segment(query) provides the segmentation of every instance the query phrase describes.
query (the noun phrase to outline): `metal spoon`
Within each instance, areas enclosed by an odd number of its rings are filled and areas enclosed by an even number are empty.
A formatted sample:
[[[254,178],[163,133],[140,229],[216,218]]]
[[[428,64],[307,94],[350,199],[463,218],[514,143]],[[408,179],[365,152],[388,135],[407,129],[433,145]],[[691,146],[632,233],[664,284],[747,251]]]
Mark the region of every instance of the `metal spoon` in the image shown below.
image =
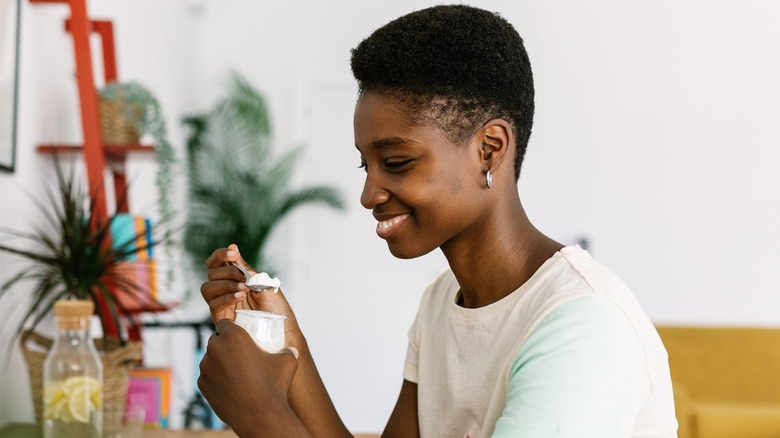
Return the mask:
[[[261,285],[251,285],[251,286],[247,284],[247,288],[248,286],[252,291],[262,292],[273,289],[273,286]],[[247,283],[252,276],[248,271],[238,264],[234,262],[228,262],[232,265],[239,269],[245,276]]]

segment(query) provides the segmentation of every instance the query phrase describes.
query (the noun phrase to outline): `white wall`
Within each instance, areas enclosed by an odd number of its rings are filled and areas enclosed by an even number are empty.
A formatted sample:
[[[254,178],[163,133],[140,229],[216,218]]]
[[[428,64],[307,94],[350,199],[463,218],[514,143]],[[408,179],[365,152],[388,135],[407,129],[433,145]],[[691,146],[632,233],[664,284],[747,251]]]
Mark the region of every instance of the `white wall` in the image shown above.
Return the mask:
[[[780,160],[780,82],[780,46],[780,4],[772,1],[640,1],[484,1],[476,4],[502,12],[524,36],[537,79],[537,117],[519,188],[532,221],[554,237],[567,242],[586,236],[596,257],[618,272],[632,288],[654,321],[661,323],[780,325],[780,291],[774,277],[780,233],[780,177],[775,169]],[[446,264],[438,253],[413,261],[394,260],[373,232],[373,220],[357,201],[363,183],[350,127],[354,88],[348,66],[349,50],[378,26],[410,10],[439,2],[404,1],[384,2],[331,1],[257,2],[242,0],[168,2],[115,0],[90,2],[91,9],[115,20],[118,30],[120,75],[141,79],[158,92],[174,127],[181,115],[202,109],[224,90],[229,68],[242,72],[266,93],[274,113],[277,141],[281,148],[305,142],[308,152],[299,169],[298,183],[328,183],[342,188],[350,206],[343,214],[315,206],[297,211],[272,239],[271,249],[330,392],[347,425],[354,430],[381,431],[400,387],[406,333],[424,285]],[[31,150],[37,142],[78,137],[75,92],[67,76],[72,63],[68,45],[58,46],[61,7],[26,5],[24,23],[19,169],[15,175],[0,175],[3,202],[19,208],[0,211],[0,225],[19,226],[35,214],[14,191],[17,184],[38,190],[38,180],[49,164]],[[193,378],[187,348],[193,339],[185,332],[148,335],[147,363],[178,362],[180,395]],[[24,394],[27,383],[10,376],[23,375],[23,364],[13,357],[10,372],[0,376],[0,422],[28,419],[30,411],[5,394]],[[150,162],[138,166],[140,184],[151,184],[135,197],[135,205],[153,204]],[[202,315],[197,303],[175,317]],[[10,275],[5,256],[0,256],[0,279]]]
[[[624,276],[655,321],[665,322],[779,325],[780,289],[773,277],[780,258],[774,248],[780,243],[780,178],[775,168],[780,159],[780,133],[776,128],[780,112],[780,59],[774,55],[780,48],[780,5],[775,2],[642,2],[638,5],[618,2],[600,2],[598,7],[572,3],[565,8],[552,8],[533,18],[544,27],[529,43],[539,86],[539,113],[522,190],[528,209],[538,215],[538,224],[560,236],[579,230],[592,238],[595,255]]]

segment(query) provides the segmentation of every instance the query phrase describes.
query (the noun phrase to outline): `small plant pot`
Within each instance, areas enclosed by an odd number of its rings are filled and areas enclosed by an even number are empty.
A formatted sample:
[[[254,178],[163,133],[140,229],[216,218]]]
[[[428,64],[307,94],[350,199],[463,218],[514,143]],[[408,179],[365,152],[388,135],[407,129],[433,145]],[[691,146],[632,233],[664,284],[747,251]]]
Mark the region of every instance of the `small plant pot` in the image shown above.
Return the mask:
[[[101,132],[103,143],[117,146],[138,144],[141,136],[138,129],[144,109],[122,100],[120,94],[120,99],[116,100],[111,100],[104,97],[99,97],[99,107]]]

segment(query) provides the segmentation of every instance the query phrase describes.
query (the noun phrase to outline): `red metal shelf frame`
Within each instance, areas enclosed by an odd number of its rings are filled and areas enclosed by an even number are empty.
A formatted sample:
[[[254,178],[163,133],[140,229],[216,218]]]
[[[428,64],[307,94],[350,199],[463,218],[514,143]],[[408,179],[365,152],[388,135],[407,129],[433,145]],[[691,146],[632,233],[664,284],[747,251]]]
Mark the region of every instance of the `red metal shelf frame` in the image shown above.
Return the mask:
[[[87,12],[86,0],[28,0],[33,4],[53,3],[68,4],[72,15],[65,22],[65,30],[71,34],[73,39],[79,100],[82,125],[83,145],[46,144],[38,146],[37,150],[42,153],[64,153],[82,152],[84,157],[90,194],[95,203],[92,220],[104,223],[108,217],[107,205],[104,188],[104,169],[110,169],[113,176],[116,199],[120,199],[127,190],[127,184],[124,171],[126,157],[129,153],[154,151],[154,147],[143,145],[104,145],[101,136],[97,94],[95,84],[89,35],[94,32],[99,35],[102,47],[104,79],[107,84],[118,79],[117,71],[113,22],[104,20],[89,20]],[[118,336],[119,326],[106,327],[105,336]],[[123,214],[129,211],[129,202],[124,202],[117,210]],[[140,330],[131,330],[129,334],[131,339],[140,340]],[[97,304],[103,311],[108,312],[108,303],[100,299]],[[168,310],[161,308],[149,309],[149,311]]]

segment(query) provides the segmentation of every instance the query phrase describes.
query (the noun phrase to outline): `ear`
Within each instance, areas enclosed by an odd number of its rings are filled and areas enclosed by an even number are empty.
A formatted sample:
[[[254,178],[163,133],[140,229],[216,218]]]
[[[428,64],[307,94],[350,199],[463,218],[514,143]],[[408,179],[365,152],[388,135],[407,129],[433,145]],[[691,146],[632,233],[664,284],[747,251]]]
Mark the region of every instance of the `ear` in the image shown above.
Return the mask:
[[[483,163],[484,171],[490,170],[494,173],[506,162],[510,167],[514,165],[514,156],[515,140],[510,126],[504,119],[492,119],[483,125],[479,132],[478,136],[481,142],[480,157]],[[511,174],[514,175],[514,169],[511,169]]]

